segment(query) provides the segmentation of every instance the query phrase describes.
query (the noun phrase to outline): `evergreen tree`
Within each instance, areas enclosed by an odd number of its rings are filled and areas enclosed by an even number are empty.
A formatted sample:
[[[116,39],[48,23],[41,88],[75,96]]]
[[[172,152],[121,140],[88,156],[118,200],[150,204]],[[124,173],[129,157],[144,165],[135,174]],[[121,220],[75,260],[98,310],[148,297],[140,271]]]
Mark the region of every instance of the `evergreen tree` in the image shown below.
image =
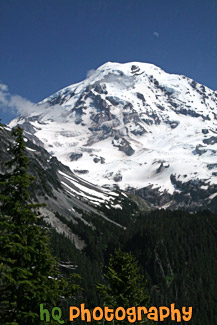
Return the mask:
[[[139,272],[139,268],[136,260],[132,254],[124,252],[120,250],[116,250],[114,254],[115,255],[111,255],[107,269],[107,273],[104,275],[108,285],[97,284],[97,288],[103,299],[105,305],[115,309],[120,306],[126,309],[132,307],[144,306],[148,307],[150,298],[148,294],[143,276]],[[130,324],[126,319],[120,323],[126,324]],[[148,322],[146,318],[145,323],[152,324],[152,322]]]
[[[32,177],[27,174],[28,163],[28,159],[25,155],[25,146],[22,129],[18,127],[12,131],[12,135],[15,136],[16,141],[12,151],[13,159],[5,164],[5,173],[0,174],[0,245],[1,249],[0,262],[0,314],[1,324],[19,324],[21,325],[40,324],[39,315],[39,307],[40,303],[44,303],[52,305],[58,302],[60,291],[62,284],[58,279],[58,264],[50,252],[47,236],[42,227],[38,226],[38,219],[34,211],[39,205],[31,203],[28,190]]]

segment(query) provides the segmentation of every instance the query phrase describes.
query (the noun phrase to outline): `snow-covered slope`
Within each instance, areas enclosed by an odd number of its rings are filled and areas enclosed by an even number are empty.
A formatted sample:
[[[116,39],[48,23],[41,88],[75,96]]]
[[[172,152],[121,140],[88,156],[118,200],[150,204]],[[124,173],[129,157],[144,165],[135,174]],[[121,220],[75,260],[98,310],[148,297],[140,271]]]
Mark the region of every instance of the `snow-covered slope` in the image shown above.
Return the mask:
[[[39,140],[49,152],[86,180],[99,185],[116,186],[122,189],[138,189],[147,187],[172,194],[179,191],[178,182],[184,184],[201,181],[201,189],[205,191],[210,184],[217,184],[217,164],[216,160],[217,146],[217,92],[210,89],[184,76],[166,73],[161,69],[151,64],[134,62],[122,64],[109,62],[100,67],[85,80],[65,88],[47,98],[37,105],[37,110],[28,117],[20,117],[12,121],[9,125],[22,124],[31,139]]]
[[[86,181],[72,172],[69,168],[58,161],[56,157],[52,157],[44,148],[36,145],[25,137],[26,153],[29,160],[29,164],[28,173],[35,177],[29,188],[31,198],[34,202],[47,203],[39,209],[45,220],[60,233],[63,233],[74,242],[76,247],[81,249],[86,245],[83,239],[79,235],[77,228],[79,224],[82,230],[84,225],[91,230],[98,229],[100,223],[112,226],[115,232],[116,228],[125,230],[128,218],[124,224],[120,223],[113,215],[118,211],[124,212],[132,202],[125,193],[118,192],[103,188]],[[0,175],[8,171],[4,163],[12,159],[11,149],[14,145],[14,141],[9,128],[4,128],[0,126],[0,155],[1,159],[0,170]]]

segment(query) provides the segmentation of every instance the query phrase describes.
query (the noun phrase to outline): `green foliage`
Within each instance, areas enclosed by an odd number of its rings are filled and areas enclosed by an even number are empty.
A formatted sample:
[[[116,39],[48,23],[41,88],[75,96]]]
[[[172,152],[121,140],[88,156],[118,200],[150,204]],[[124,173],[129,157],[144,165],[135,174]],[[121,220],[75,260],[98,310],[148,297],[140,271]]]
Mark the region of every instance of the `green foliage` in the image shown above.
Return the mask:
[[[139,272],[139,268],[136,260],[133,255],[129,253],[123,252],[120,249],[115,251],[114,255],[111,255],[109,265],[106,269],[107,269],[107,273],[104,275],[107,283],[106,285],[102,284],[98,284],[97,288],[103,299],[105,305],[115,309],[120,306],[126,309],[131,307],[144,306],[148,307],[149,303],[149,295],[147,291],[143,276]],[[128,324],[127,320],[121,322]]]
[[[38,225],[38,219],[34,210],[41,205],[31,203],[28,190],[32,177],[27,174],[28,160],[25,154],[25,147],[22,130],[21,128],[15,128],[12,133],[16,140],[11,152],[13,156],[12,160],[6,163],[5,168],[5,173],[0,175],[0,245],[1,249],[0,264],[0,294],[1,298],[0,309],[0,315],[1,323],[5,325],[14,324],[20,324],[24,325],[35,324],[40,324],[39,315],[39,303],[45,303],[49,306],[56,305],[60,300],[61,293],[67,289],[67,282],[60,278],[57,261],[51,254],[49,248],[49,243],[44,229]]]
[[[142,273],[147,281],[147,287],[150,293],[150,306],[168,306],[174,302],[177,308],[188,306],[193,306],[193,316],[190,324],[204,325],[217,324],[216,302],[217,282],[217,216],[207,211],[192,213],[181,211],[158,210],[147,213],[143,213],[135,218],[133,223],[129,223],[126,230],[120,229],[113,225],[106,227],[101,218],[95,218],[97,230],[93,230],[81,223],[71,228],[89,245],[78,254],[73,253],[75,263],[78,267],[78,271],[82,276],[84,290],[82,300],[86,302],[89,308],[93,308],[98,305],[102,306],[105,299],[99,300],[94,285],[100,282],[108,287],[108,280],[102,277],[103,264],[109,264],[109,255],[114,253],[114,249],[118,247],[125,251],[132,252],[139,262]],[[62,238],[57,245],[56,240],[52,241],[61,255],[66,258],[70,245],[69,240],[63,244]],[[133,212],[125,210],[125,216],[128,221]],[[169,320],[164,320],[165,324],[169,324]]]
[[[143,274],[147,282],[146,286],[150,293],[150,306],[168,306],[174,302],[177,308],[188,306],[193,306],[193,316],[190,324],[204,325],[217,324],[216,302],[217,282],[217,216],[207,211],[192,213],[181,211],[157,210],[149,213],[143,213],[135,218],[133,223],[129,223],[126,230],[120,229],[115,225],[105,226],[100,218],[95,218],[97,231],[79,222],[77,226],[72,225],[73,231],[88,243],[88,247],[84,248],[81,253],[72,252],[70,259],[74,258],[74,263],[78,266],[77,270],[82,276],[84,290],[82,300],[87,304],[88,308],[92,308],[103,305],[104,299],[99,300],[94,285],[100,282],[108,287],[108,280],[102,277],[103,265],[109,264],[109,255],[114,253],[114,248],[121,247],[122,250],[130,252],[137,258]],[[57,241],[54,237],[52,244],[61,258],[61,254],[66,259],[72,246],[67,239]],[[125,210],[125,216],[128,221],[133,212]],[[165,324],[169,324],[171,320],[164,320]]]
[[[154,306],[167,306],[175,302],[178,309],[184,306],[193,306],[193,316],[190,324],[204,325],[215,324],[217,320],[216,303],[217,281],[217,216],[208,211],[204,211],[191,214],[184,211],[171,211],[157,210],[147,215],[143,215],[137,220],[134,233],[126,243],[124,249],[132,251],[139,261],[143,269],[151,290],[151,299]],[[165,323],[170,324],[167,319]]]

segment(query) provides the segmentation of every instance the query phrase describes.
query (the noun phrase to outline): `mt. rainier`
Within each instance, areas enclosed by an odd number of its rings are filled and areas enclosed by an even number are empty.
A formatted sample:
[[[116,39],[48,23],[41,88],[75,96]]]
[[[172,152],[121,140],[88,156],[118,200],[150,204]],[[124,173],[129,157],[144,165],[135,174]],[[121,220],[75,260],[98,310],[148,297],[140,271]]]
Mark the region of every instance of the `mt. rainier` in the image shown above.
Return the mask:
[[[122,64],[109,62],[101,66],[82,82],[66,87],[38,104],[34,113],[26,117],[20,116],[10,123],[11,127],[17,124],[21,125],[25,130],[25,136],[44,146],[51,154],[56,156],[63,163],[69,166],[73,171],[92,183],[109,187],[118,187],[125,190],[137,191],[142,196],[158,206],[172,206],[179,203],[180,206],[215,205],[215,196],[217,192],[217,112],[216,108],[217,92],[210,89],[184,76],[166,73],[161,69],[151,64],[134,62]]]

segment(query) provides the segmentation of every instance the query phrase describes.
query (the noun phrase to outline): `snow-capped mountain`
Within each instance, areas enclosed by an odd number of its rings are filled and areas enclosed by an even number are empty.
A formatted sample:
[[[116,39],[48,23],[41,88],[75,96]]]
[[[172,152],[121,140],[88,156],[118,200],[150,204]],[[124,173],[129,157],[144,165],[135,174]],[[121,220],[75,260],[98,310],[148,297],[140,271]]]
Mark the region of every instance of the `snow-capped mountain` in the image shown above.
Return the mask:
[[[122,64],[109,62],[101,66],[82,82],[66,87],[39,103],[35,112],[26,117],[19,117],[11,122],[10,127],[19,124],[26,130],[26,136],[44,146],[49,153],[55,156],[63,163],[69,166],[72,171],[92,183],[129,190],[144,188],[166,194],[171,196],[183,192],[186,184],[195,186],[203,192],[206,200],[214,198],[216,194],[217,174],[217,164],[216,160],[217,146],[217,92],[210,89],[182,75],[169,74],[154,65],[136,62]],[[207,197],[205,194],[208,188],[212,189]]]

